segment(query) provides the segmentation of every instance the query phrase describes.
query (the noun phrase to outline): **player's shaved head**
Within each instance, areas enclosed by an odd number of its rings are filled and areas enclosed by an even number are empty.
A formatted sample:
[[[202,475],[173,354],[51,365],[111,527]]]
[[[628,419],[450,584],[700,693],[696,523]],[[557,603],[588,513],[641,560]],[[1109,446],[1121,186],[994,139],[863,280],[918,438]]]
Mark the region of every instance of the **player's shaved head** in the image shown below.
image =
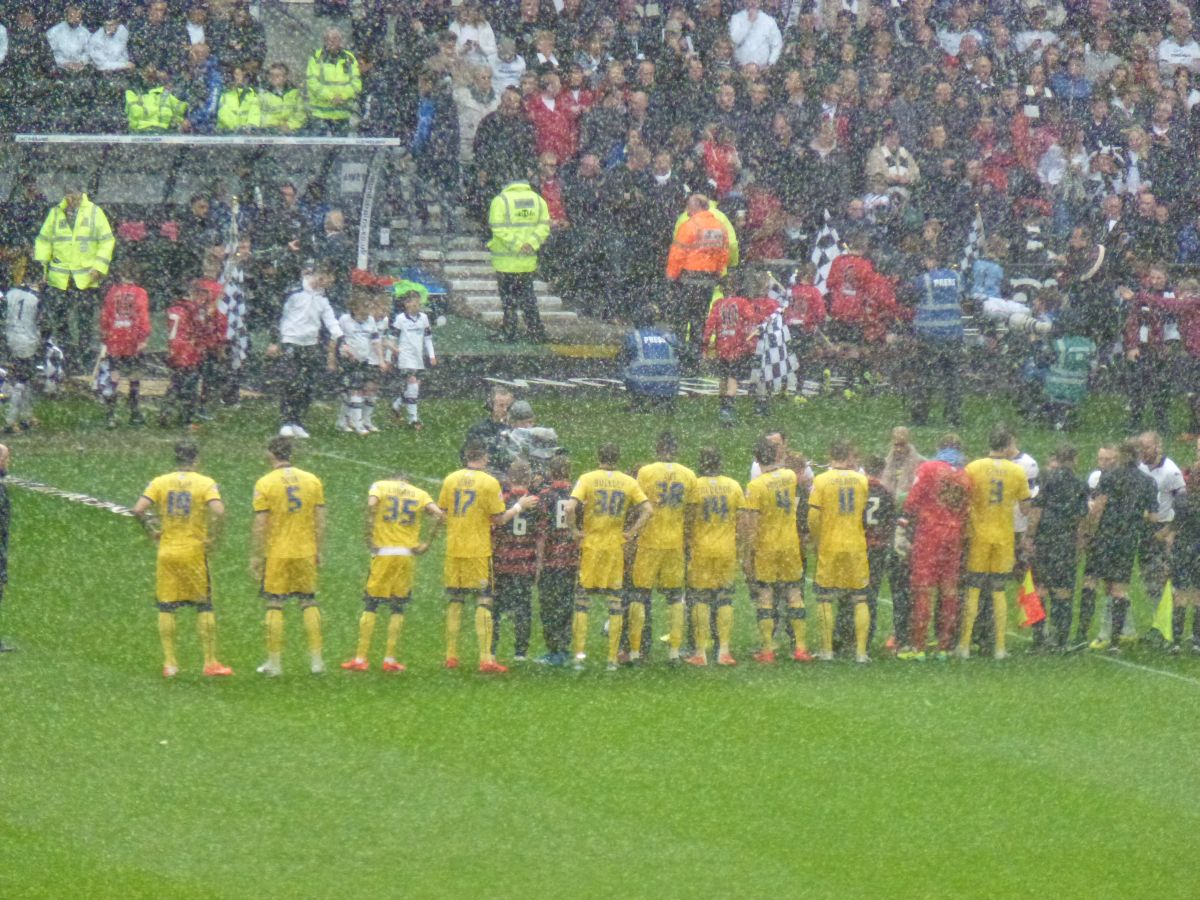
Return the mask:
[[[754,459],[763,467],[775,464],[779,457],[780,445],[770,440],[769,436],[760,439],[756,444],[754,450]]]
[[[656,445],[656,452],[660,459],[666,459],[673,458],[676,454],[678,450],[678,441],[674,433],[668,430],[660,433]]]
[[[564,455],[560,455],[552,457],[548,465],[548,473],[551,479],[555,481],[565,481],[569,479],[570,467],[570,461],[568,457]]]
[[[507,471],[507,476],[510,484],[523,487],[527,485],[532,478],[532,471],[528,462],[522,459],[517,459],[512,462]]]
[[[937,450],[943,450],[952,449],[961,451],[963,448],[962,438],[956,433],[945,433],[938,439]]]
[[[1060,466],[1068,468],[1075,465],[1078,455],[1077,449],[1072,444],[1063,444],[1055,450],[1052,457]]]
[[[883,456],[876,454],[870,454],[862,461],[863,470],[868,476],[877,477],[881,475],[887,462]]]
[[[700,475],[707,476],[715,476],[720,474],[721,464],[721,456],[719,451],[713,447],[704,447],[699,450],[697,460],[697,468]]]
[[[998,453],[1006,451],[1015,443],[1015,434],[1005,425],[1001,424],[995,426],[989,434],[988,446],[990,451],[994,453]]]
[[[282,462],[287,462],[291,461],[294,447],[293,442],[290,438],[281,436],[276,436],[271,438],[267,445],[267,452],[276,460]]]
[[[1139,448],[1137,442],[1131,439],[1123,441],[1117,445],[1116,451],[1118,459],[1123,465],[1131,465],[1136,463],[1140,457]]]
[[[598,461],[602,467],[609,468],[613,468],[618,465],[620,457],[620,450],[617,444],[609,442],[601,445],[598,449],[597,454]]]
[[[829,452],[831,461],[846,462],[852,459],[855,451],[854,446],[848,439],[840,438],[833,441],[830,446]]]
[[[477,441],[470,441],[464,449],[464,457],[468,463],[473,462],[477,463],[486,461],[488,454],[487,448],[484,443]]]
[[[194,464],[199,454],[199,449],[195,442],[190,440],[181,440],[175,444],[174,451],[176,462],[180,465],[188,466]]]

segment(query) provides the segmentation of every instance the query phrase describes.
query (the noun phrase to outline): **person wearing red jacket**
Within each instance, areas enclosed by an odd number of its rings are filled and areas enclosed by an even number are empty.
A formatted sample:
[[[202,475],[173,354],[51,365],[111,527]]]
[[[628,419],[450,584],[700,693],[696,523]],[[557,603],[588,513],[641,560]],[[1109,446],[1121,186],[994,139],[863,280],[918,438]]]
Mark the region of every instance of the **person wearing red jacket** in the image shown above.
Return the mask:
[[[865,236],[855,235],[849,242],[846,251],[833,260],[826,281],[829,297],[830,339],[855,345],[882,342],[890,326],[900,315],[893,288],[889,280],[880,274],[866,255],[870,244]]]
[[[1121,290],[1120,297],[1131,305],[1135,303],[1149,307],[1151,311],[1160,312],[1168,317],[1168,325],[1172,320],[1186,355],[1177,373],[1182,379],[1182,386],[1189,394],[1191,423],[1188,429],[1193,433],[1200,433],[1200,285],[1181,283],[1178,291],[1163,290],[1159,292],[1135,294],[1131,291]],[[1165,289],[1165,273],[1162,273],[1162,281]]]
[[[221,258],[210,256],[206,263],[204,275],[195,282],[203,290],[205,297],[204,334],[200,337],[204,354],[200,369],[199,404],[196,413],[199,420],[208,420],[212,418],[208,410],[210,399],[219,395],[225,379],[224,364],[228,354],[228,341],[227,337],[228,319],[225,313],[221,311],[220,302],[224,294],[224,285],[214,277],[221,264]]]
[[[128,379],[128,403],[131,425],[142,425],[145,420],[140,410],[140,382],[144,364],[144,351],[151,332],[148,294],[144,289],[135,283],[127,263],[116,265],[116,282],[107,290],[101,310],[99,323],[101,338],[109,370],[109,377],[100,384],[101,394],[107,406],[107,424],[109,428],[116,428],[117,384],[121,375]]]
[[[1125,302],[1126,312],[1123,339],[1126,359],[1130,364],[1129,376],[1130,428],[1133,432],[1140,430],[1147,406],[1152,407],[1153,427],[1161,433],[1168,431],[1168,413],[1172,393],[1171,344],[1180,340],[1181,332],[1176,317],[1163,306],[1163,302],[1174,298],[1174,294],[1168,290],[1168,280],[1165,265],[1155,264],[1149,267],[1143,280],[1142,290],[1136,293],[1127,287],[1118,289],[1118,296]]]
[[[761,325],[773,313],[779,309],[778,302],[768,297],[750,298],[743,296],[729,296],[716,300],[712,305],[705,323],[702,341],[705,358],[715,361],[719,386],[720,405],[719,418],[722,425],[728,427],[734,425],[734,401],[740,381],[749,379]]]
[[[791,288],[789,301],[783,312],[785,323],[795,337],[800,332],[811,335],[824,326],[827,316],[825,299],[821,291],[814,282],[816,271],[816,266],[808,262],[798,271],[795,284]]]
[[[172,410],[177,416],[178,425],[185,428],[194,427],[193,418],[198,399],[201,366],[205,356],[211,325],[208,319],[209,290],[198,280],[191,283],[188,296],[177,301],[167,311],[167,364],[171,371],[171,377],[158,423],[164,427],[169,425]]]
[[[548,72],[540,77],[541,91],[528,99],[526,103],[526,113],[534,129],[535,145],[537,154],[553,152],[561,165],[573,159],[577,153],[579,137],[579,117],[581,108],[578,104],[565,102],[560,96],[561,84],[558,74]]]

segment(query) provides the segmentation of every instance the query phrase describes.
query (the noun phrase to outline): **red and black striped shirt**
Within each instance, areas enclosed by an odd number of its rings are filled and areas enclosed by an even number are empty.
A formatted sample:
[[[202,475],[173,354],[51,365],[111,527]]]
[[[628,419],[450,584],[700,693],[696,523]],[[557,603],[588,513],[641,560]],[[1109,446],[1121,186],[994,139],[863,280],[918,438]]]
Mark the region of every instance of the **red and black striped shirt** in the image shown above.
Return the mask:
[[[572,571],[578,568],[580,552],[579,544],[574,540],[565,508],[573,487],[570,482],[554,482],[539,493],[540,503],[537,511],[540,532],[544,537],[543,560],[543,571]]]
[[[521,512],[506,524],[492,526],[493,560],[493,573],[498,574],[534,577],[537,572],[537,536],[538,532],[537,511]],[[526,488],[510,488],[503,496],[506,508],[528,492]]]

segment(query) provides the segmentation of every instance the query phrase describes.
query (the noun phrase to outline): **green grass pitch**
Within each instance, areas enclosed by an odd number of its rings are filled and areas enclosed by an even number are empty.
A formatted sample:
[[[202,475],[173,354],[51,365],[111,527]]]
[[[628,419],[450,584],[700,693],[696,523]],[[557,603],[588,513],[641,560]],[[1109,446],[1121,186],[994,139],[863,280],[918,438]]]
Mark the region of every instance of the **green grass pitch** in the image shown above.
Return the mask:
[[[852,665],[756,667],[749,659],[755,632],[744,592],[738,596],[734,670],[668,670],[661,660],[641,671],[543,671],[530,664],[501,679],[441,670],[440,546],[423,561],[402,647],[406,675],[346,674],[335,665],[352,653],[367,562],[359,522],[368,484],[395,465],[431,477],[451,471],[465,426],[481,414],[476,401],[426,402],[426,432],[388,431],[370,440],[333,433],[327,409],[296,461],[325,479],[331,531],[322,584],[328,675],[307,675],[299,615],[288,612],[284,678],[266,682],[252,671],[262,657],[262,612],[247,567],[251,486],[265,468],[262,447],[276,420],[265,401],[221,418],[202,432],[202,470],[218,478],[229,508],[229,526],[213,562],[221,656],[238,674],[217,684],[201,679],[192,614],[180,614],[181,677],[163,682],[153,607],[153,550],[132,519],[10,487],[14,510],[11,577],[0,627],[20,650],[0,657],[0,897],[762,897],[1195,897],[1200,761],[1200,661],[1137,650],[1120,659],[1015,657],[1006,663],[904,664],[881,658],[867,669]],[[71,400],[44,408],[42,431],[13,439],[14,474],[130,505],[148,479],[171,468],[171,433],[104,431],[97,407]],[[541,421],[558,427],[581,472],[601,438],[619,439],[629,462],[647,460],[662,417],[629,418],[616,398],[582,394],[533,397]],[[789,406],[778,415],[796,445],[820,460],[833,434],[844,429],[866,449],[884,449],[889,428],[903,419],[893,397]],[[743,481],[761,420],[746,416],[734,430],[717,429],[714,400],[684,400],[674,420],[689,464],[706,441],[725,450],[729,472]],[[1087,462],[1121,417],[1118,405],[1092,402],[1076,440]],[[980,453],[988,426],[1012,412],[1002,404],[976,397],[968,406],[967,441]],[[1030,429],[1022,445],[1043,460],[1060,436]],[[470,614],[464,620],[463,658],[474,656]],[[593,617],[592,658],[603,658],[598,614]],[[1190,460],[1192,452],[1173,442],[1175,459]],[[926,451],[938,431],[916,433]]]

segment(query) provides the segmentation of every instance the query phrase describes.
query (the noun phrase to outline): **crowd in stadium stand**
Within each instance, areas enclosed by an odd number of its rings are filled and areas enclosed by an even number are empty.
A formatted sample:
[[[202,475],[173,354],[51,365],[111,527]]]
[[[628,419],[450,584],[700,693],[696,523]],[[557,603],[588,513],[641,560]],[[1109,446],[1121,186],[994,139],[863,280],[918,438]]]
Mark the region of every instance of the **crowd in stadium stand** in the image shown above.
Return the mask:
[[[154,3],[10,5],[1,52],[6,124],[10,130],[244,132],[387,135],[404,141],[418,174],[417,214],[452,197],[469,217],[450,226],[485,227],[488,204],[510,181],[527,180],[546,202],[552,224],[540,267],[585,312],[627,322],[650,296],[663,307],[679,301],[665,282],[668,249],[690,196],[711,199],[738,235],[729,264],[811,258],[824,303],[803,301],[788,324],[823,348],[837,348],[860,379],[914,329],[927,350],[949,333],[921,332],[931,310],[948,302],[1042,342],[1018,348],[1018,368],[1036,386],[1077,351],[1062,341],[1089,341],[1102,360],[1123,352],[1135,419],[1150,405],[1157,427],[1166,428],[1161,397],[1180,368],[1192,380],[1200,342],[1187,267],[1200,263],[1196,133],[1200,52],[1189,5],[1153,0],[1006,0],[1002,2],[702,0],[650,3],[573,0],[320,2],[324,38],[299,73],[268,57],[265,29],[245,2]],[[293,215],[269,202],[261,225]]]

